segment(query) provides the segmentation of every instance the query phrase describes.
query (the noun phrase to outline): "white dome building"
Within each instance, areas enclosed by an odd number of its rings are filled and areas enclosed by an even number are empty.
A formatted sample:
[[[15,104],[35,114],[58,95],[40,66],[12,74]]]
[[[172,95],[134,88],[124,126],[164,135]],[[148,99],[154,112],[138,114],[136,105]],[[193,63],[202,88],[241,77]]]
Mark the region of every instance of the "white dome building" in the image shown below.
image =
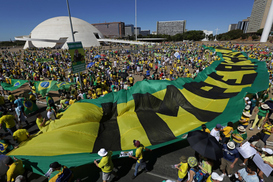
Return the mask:
[[[59,16],[61,17],[56,17],[48,19],[44,21],[35,27],[32,31],[29,36],[25,36],[15,37],[16,40],[24,40],[26,41],[24,49],[32,47],[43,48],[41,47],[46,47],[68,49],[67,42],[73,42],[70,24],[69,17],[67,16]],[[103,36],[99,30],[89,23],[83,20],[73,17],[71,17],[73,27],[75,42],[81,41],[83,46],[84,47],[99,46],[100,44],[97,39],[103,38]]]

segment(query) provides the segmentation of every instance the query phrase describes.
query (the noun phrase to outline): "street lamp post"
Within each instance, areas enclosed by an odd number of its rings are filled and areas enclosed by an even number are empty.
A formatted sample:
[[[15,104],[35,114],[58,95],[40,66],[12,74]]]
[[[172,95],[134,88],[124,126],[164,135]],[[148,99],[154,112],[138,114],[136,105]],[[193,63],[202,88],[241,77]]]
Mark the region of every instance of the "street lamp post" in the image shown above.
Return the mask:
[[[137,40],[137,0],[135,0],[135,32],[136,42]]]
[[[72,23],[70,11],[69,4],[68,0],[66,0],[67,6],[69,17],[71,30],[73,42],[75,42],[74,33]]]

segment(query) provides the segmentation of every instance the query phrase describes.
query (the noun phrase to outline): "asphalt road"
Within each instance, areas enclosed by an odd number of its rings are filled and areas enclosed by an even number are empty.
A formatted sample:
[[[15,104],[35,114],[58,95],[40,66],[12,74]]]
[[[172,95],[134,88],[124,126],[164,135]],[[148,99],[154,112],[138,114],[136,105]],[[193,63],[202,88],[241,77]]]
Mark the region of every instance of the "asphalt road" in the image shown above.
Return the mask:
[[[115,166],[115,170],[119,176],[119,179],[116,181],[125,182],[131,181],[152,182],[160,182],[167,179],[176,180],[177,178],[177,170],[172,168],[171,166],[179,163],[179,158],[183,155],[188,156],[186,157],[194,156],[194,151],[188,144],[186,140],[176,143],[145,153],[145,158],[147,161],[147,166],[150,172],[146,173],[140,173],[133,181],[131,178],[134,172],[134,168],[135,162],[133,159],[125,158],[113,160]],[[86,165],[72,169],[73,170],[75,179],[80,179],[84,182],[92,182],[101,181],[101,174],[100,170],[93,163],[91,160],[90,163]],[[38,132],[38,128],[35,122],[36,118],[35,114],[27,118],[30,123],[30,127],[26,127],[26,123],[23,123],[23,127],[27,129],[32,135]],[[45,177],[29,172],[29,178],[31,182],[39,182],[48,181]],[[38,104],[39,110],[45,118],[46,115],[45,110],[46,106],[42,104]],[[234,172],[242,168],[238,165],[243,162],[240,158],[235,167]],[[271,175],[269,178],[265,178],[265,181],[273,181],[273,177]],[[220,173],[219,168],[216,164],[214,171]],[[230,181],[226,176],[224,182]],[[11,136],[7,136],[6,139],[11,139]],[[3,130],[0,131],[2,134]]]

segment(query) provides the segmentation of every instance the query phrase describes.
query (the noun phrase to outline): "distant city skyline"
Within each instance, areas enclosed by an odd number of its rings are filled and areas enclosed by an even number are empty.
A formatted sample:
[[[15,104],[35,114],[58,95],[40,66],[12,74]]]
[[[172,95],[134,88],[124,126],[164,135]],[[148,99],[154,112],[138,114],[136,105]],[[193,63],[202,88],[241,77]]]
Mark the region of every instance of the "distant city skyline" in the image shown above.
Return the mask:
[[[205,1],[201,0],[195,0],[191,1],[185,0],[172,0],[168,1],[164,0],[153,0],[147,1],[141,0],[137,0],[137,26],[144,30],[156,31],[156,27],[157,21],[186,20],[186,30],[206,30],[216,32],[215,29],[219,29],[217,35],[228,31],[229,24],[236,23],[250,16],[254,0],[231,0],[227,1],[209,0]],[[27,0],[22,1],[16,0],[12,0],[8,1],[2,1],[0,8],[0,23],[1,27],[0,34],[0,41],[5,41],[14,40],[14,36],[29,35],[36,26],[47,19],[58,16],[68,16],[67,8],[65,0],[48,0],[44,1],[38,0],[37,1]],[[95,1],[81,0],[69,0],[71,13],[73,17],[79,18],[84,20],[91,24],[106,22],[123,22],[126,24],[134,24],[135,12],[135,1],[121,0],[116,1],[106,0]]]

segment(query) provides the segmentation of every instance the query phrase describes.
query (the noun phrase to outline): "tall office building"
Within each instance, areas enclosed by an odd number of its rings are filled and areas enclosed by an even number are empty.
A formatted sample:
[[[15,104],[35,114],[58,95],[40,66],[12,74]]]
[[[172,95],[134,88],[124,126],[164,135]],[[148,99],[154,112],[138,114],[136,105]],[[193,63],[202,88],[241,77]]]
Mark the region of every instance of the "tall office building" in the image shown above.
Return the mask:
[[[157,24],[157,34],[162,34],[171,35],[171,36],[175,35],[179,33],[184,33],[185,31],[186,24],[186,20],[179,20],[177,21],[158,21]]]
[[[125,36],[125,26],[124,22],[104,22],[106,23],[101,23],[91,24],[100,31],[105,37],[114,38],[121,38]]]
[[[264,28],[267,17],[272,0],[254,0],[254,2],[251,14],[247,31],[247,33],[252,33],[257,32],[257,30]]]

